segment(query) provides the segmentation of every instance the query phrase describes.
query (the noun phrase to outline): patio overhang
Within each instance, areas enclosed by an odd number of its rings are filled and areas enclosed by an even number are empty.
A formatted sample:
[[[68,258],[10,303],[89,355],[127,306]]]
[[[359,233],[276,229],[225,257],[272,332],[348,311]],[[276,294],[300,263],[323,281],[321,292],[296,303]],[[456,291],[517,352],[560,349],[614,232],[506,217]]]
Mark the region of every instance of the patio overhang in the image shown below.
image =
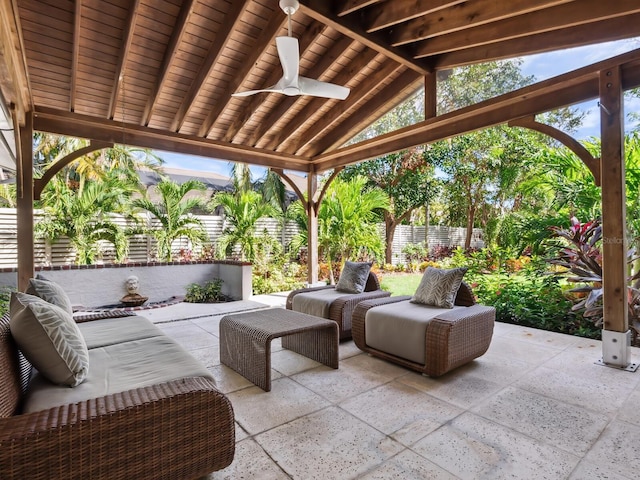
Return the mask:
[[[0,1],[0,90],[14,127],[19,208],[19,284],[23,289],[33,272],[33,179],[32,134],[37,130],[90,139],[97,143],[119,143],[185,153],[308,173],[309,212],[317,212],[316,174],[399,150],[526,117],[598,97],[607,110],[602,117],[602,151],[603,224],[619,242],[605,242],[605,328],[622,333],[628,329],[624,273],[624,168],[622,144],[622,91],[640,85],[640,51],[636,51],[452,112],[436,115],[436,77],[452,67],[639,36],[640,4],[637,0],[535,0],[504,2],[489,0],[450,0],[424,1],[402,0],[300,1],[300,9],[293,17],[292,34],[300,41],[300,74],[349,87],[351,95],[343,101],[307,96],[291,97],[270,93],[238,98],[231,93],[273,85],[282,74],[274,37],[287,35],[286,18],[275,1],[185,0],[78,0],[71,2]],[[425,121],[355,145],[343,146],[349,139],[421,88],[425,88]],[[314,235],[311,227],[310,260],[313,264]]]

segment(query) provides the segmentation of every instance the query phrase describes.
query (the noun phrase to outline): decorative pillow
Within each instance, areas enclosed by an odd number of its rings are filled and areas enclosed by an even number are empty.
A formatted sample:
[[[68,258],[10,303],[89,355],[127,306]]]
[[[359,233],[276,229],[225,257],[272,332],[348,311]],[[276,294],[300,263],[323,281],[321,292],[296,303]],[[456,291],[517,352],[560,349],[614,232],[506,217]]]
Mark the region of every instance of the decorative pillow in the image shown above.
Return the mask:
[[[11,297],[10,308],[10,329],[15,342],[29,362],[45,377],[52,382],[73,387],[79,385],[85,378],[88,372],[89,358],[87,347],[83,337],[71,315],[61,308],[35,296],[19,292],[14,292]]]
[[[445,308],[453,308],[457,292],[461,284],[463,277],[468,268],[440,269],[428,266],[415,293],[410,302]]]
[[[34,295],[48,302],[61,308],[70,314],[72,314],[72,306],[69,298],[61,286],[54,282],[39,276],[36,278],[31,278],[29,281],[29,285],[26,291],[27,294]]]
[[[364,291],[368,277],[372,264],[369,262],[353,262],[347,261],[344,266],[338,282],[336,286],[337,291],[349,293],[360,293]]]

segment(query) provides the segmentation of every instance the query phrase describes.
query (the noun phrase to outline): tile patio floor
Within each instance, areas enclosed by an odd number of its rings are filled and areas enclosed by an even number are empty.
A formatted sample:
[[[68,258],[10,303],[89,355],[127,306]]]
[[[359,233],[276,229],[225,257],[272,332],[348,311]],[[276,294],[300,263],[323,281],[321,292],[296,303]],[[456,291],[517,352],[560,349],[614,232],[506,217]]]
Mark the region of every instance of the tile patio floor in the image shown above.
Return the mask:
[[[229,468],[212,474],[207,479],[519,479],[640,479],[640,372],[630,373],[593,364],[601,356],[601,342],[498,323],[487,355],[442,377],[432,379],[364,354],[351,341],[340,343],[340,366],[337,371],[281,348],[274,340],[272,359],[272,392],[266,393],[219,362],[218,327],[221,315],[206,316],[201,312],[194,318],[157,325],[208,366],[235,409],[236,427],[236,458]],[[640,349],[633,349],[632,360],[638,361]]]

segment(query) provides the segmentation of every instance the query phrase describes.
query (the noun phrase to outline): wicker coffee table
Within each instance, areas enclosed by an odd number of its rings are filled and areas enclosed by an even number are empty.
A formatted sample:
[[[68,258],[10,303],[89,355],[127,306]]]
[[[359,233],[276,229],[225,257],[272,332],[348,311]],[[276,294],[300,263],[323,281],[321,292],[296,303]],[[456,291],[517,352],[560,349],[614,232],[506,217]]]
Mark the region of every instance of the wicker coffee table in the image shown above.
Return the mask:
[[[338,368],[338,345],[339,341],[338,324],[334,321],[288,310],[276,308],[240,314],[228,315],[221,319],[219,329],[221,363],[231,368],[265,391],[271,391],[271,340],[282,337],[282,346],[333,368]]]

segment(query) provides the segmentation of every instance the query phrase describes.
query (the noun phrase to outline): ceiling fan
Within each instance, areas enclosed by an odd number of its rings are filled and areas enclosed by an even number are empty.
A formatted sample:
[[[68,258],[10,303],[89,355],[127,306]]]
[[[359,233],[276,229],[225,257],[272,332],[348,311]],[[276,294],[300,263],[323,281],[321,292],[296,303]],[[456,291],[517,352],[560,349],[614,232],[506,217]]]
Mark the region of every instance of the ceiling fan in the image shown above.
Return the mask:
[[[238,97],[247,96],[263,92],[280,93],[290,96],[305,95],[345,100],[350,92],[350,88],[330,83],[307,78],[299,75],[299,46],[297,38],[292,37],[291,30],[291,16],[299,9],[299,2],[295,0],[280,0],[279,6],[288,16],[288,36],[275,37],[278,54],[283,70],[283,76],[275,85],[262,89],[233,93],[232,96]]]

